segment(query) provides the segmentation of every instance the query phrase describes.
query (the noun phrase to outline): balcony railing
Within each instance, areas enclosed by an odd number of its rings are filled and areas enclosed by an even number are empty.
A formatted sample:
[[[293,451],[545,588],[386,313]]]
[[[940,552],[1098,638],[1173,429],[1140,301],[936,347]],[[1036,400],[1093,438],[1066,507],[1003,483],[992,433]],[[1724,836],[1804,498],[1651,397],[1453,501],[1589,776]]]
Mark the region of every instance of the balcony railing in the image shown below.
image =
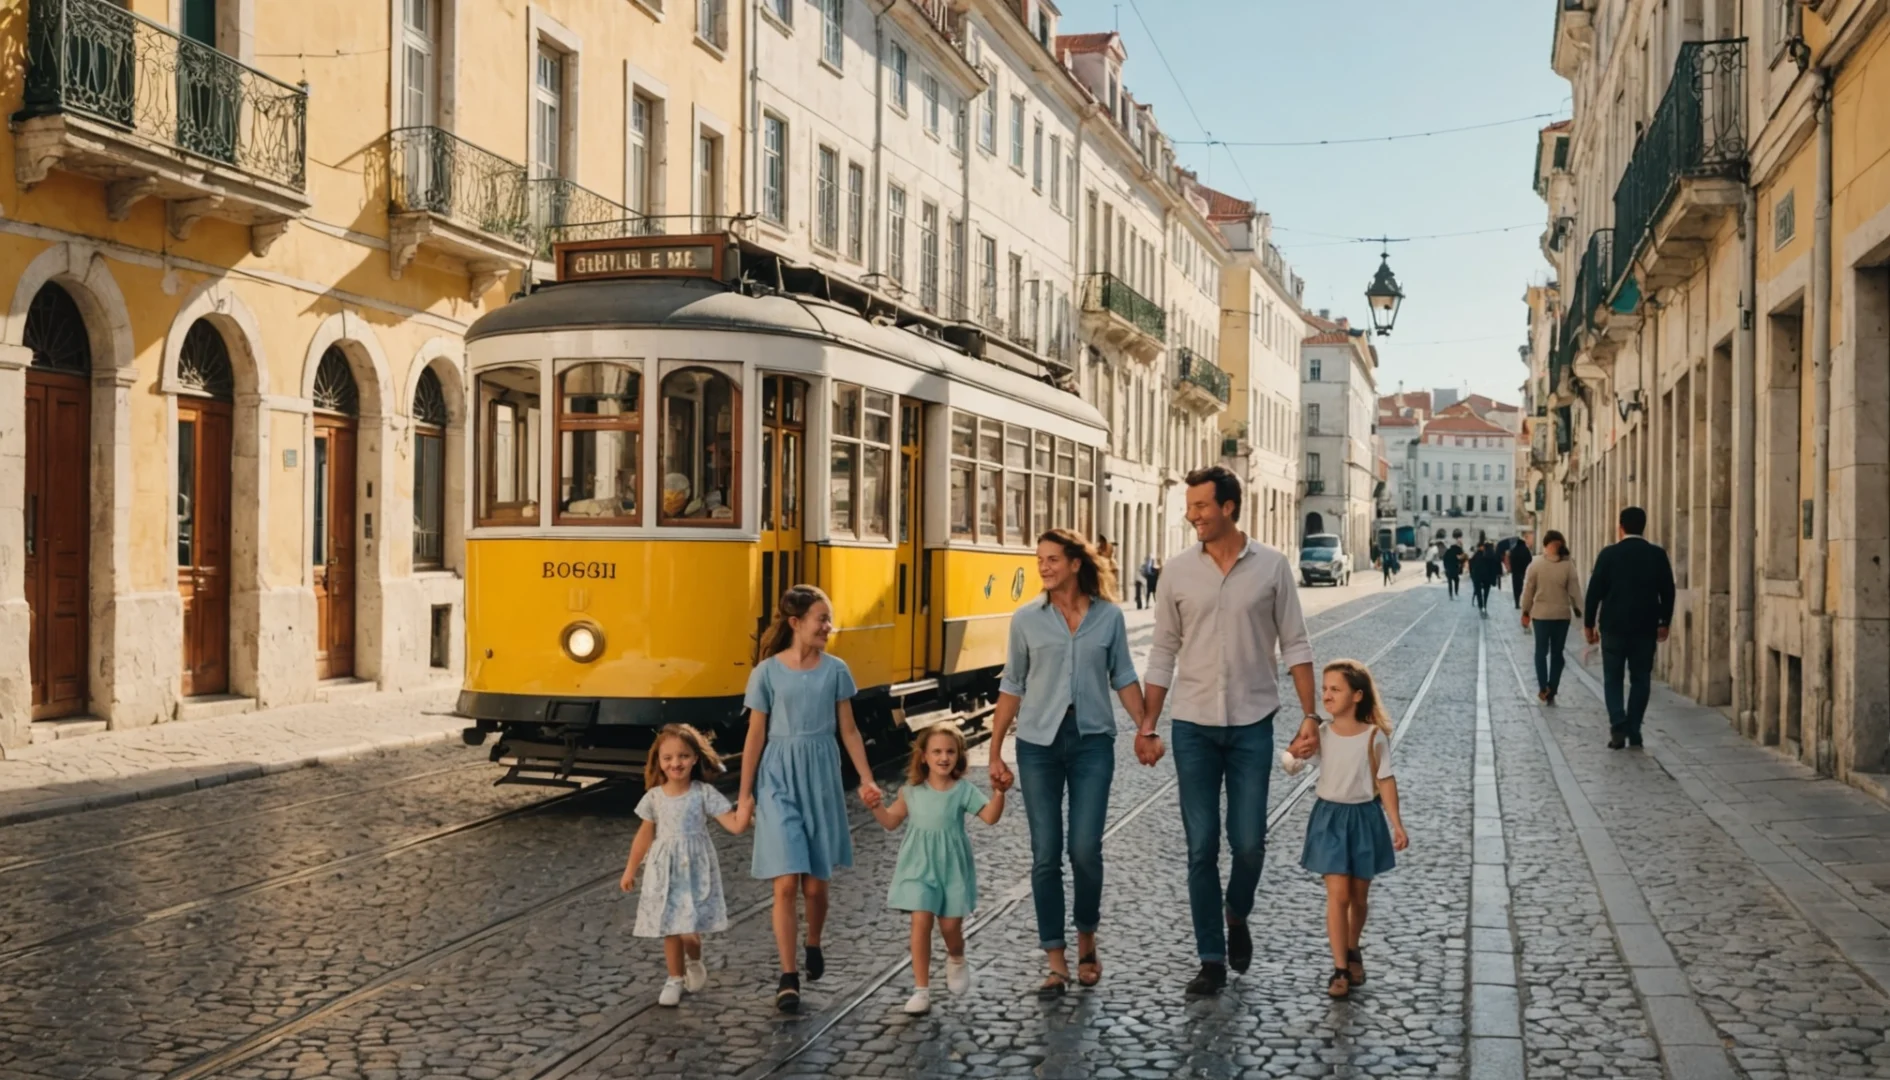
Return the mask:
[[[96,119],[189,154],[220,162],[298,191],[305,189],[307,90],[270,77],[205,44],[183,36],[107,0],[32,0],[28,16],[27,59],[21,119],[72,112]]]
[[[1166,315],[1161,307],[1143,296],[1119,278],[1107,273],[1090,274],[1084,281],[1084,310],[1110,312],[1129,322],[1143,333],[1159,341],[1166,341]]]
[[[1624,277],[1648,232],[1666,211],[1683,180],[1704,177],[1744,178],[1748,151],[1743,90],[1747,41],[1741,39],[1686,43],[1681,47],[1671,82],[1652,120],[1637,144],[1614,196],[1616,242],[1613,246],[1610,284],[1617,283]]]
[[[534,247],[539,258],[550,258],[553,240],[605,239],[629,235],[654,235],[641,224],[646,220],[619,203],[560,176],[529,179],[528,186]]]
[[[1605,303],[1613,282],[1613,241],[1614,233],[1612,229],[1598,229],[1592,233],[1579,270],[1568,316],[1575,330],[1594,328],[1596,311]]]
[[[963,12],[954,11],[948,0],[910,0],[913,6],[921,12],[925,18],[944,38],[955,46],[962,47],[965,42],[964,29],[965,17]]]
[[[1177,350],[1177,383],[1188,383],[1203,389],[1224,405],[1229,401],[1231,390],[1231,377],[1217,366],[1186,347]]]
[[[427,212],[488,235],[523,244],[530,232],[526,168],[435,127],[411,127],[390,132],[391,198],[395,212]]]
[[[1321,479],[1310,479],[1305,481],[1306,489],[1305,494],[1311,496],[1322,495],[1325,491],[1325,482]]]

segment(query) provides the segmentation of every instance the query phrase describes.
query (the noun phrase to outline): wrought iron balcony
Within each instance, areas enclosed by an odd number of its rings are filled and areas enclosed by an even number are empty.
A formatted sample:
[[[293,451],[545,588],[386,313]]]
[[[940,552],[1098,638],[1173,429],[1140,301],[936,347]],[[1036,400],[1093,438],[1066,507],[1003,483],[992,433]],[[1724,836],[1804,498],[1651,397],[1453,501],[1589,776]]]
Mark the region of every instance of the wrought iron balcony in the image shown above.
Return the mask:
[[[1325,482],[1321,479],[1309,479],[1304,481],[1305,487],[1305,494],[1309,496],[1323,495],[1325,492]]]
[[[541,259],[549,259],[554,236],[561,241],[589,238],[599,239],[630,235],[653,235],[640,227],[641,218],[619,203],[567,179],[559,177],[541,177],[527,181],[535,255]]]
[[[1578,273],[1568,315],[1570,322],[1576,324],[1576,332],[1582,329],[1593,330],[1596,326],[1596,311],[1605,305],[1612,286],[1613,250],[1614,231],[1610,229],[1599,229],[1591,233]]]
[[[1185,392],[1196,390],[1208,397],[1218,406],[1225,406],[1229,401],[1231,390],[1231,376],[1209,361],[1186,346],[1176,349],[1176,390]]]
[[[1166,315],[1160,306],[1149,300],[1120,279],[1109,273],[1090,274],[1082,280],[1082,308],[1086,318],[1100,328],[1105,337],[1150,359],[1158,353],[1166,340]]]
[[[522,270],[535,243],[525,167],[432,126],[397,129],[389,134],[391,274],[398,278],[423,246],[464,261],[473,280],[470,296],[476,299],[509,270]]]
[[[1683,281],[1704,248],[1719,213],[1736,210],[1747,168],[1748,145],[1744,95],[1746,40],[1740,39],[1687,43],[1681,47],[1671,81],[1652,120],[1638,142],[1614,195],[1616,241],[1612,253],[1609,294],[1620,286],[1645,248],[1654,247],[1646,281],[1639,282],[1643,294]]]
[[[107,180],[108,212],[113,220],[125,220],[135,202],[150,196],[169,202],[172,233],[184,239],[197,219],[209,215],[259,227],[251,245],[266,249],[293,218],[305,212],[307,87],[287,84],[108,0],[32,0],[28,14],[22,108],[14,116],[16,177],[24,188],[38,184],[55,167]]]

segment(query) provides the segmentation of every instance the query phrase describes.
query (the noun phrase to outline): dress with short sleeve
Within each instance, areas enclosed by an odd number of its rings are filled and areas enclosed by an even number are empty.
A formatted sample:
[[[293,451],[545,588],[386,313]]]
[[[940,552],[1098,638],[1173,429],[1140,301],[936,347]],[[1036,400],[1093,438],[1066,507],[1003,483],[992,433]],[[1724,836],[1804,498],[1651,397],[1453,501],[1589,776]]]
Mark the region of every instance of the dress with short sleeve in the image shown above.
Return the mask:
[[[964,818],[981,811],[989,802],[985,793],[974,785],[961,779],[943,793],[925,784],[904,787],[900,795],[908,809],[906,830],[889,889],[888,906],[896,910],[929,912],[942,918],[962,918],[975,909],[977,902],[976,870]]]
[[[853,854],[837,735],[837,705],[855,695],[856,687],[847,664],[838,658],[823,652],[814,668],[800,672],[784,664],[778,654],[761,662],[750,676],[744,706],[767,715],[767,735],[755,782],[755,836],[751,876],[765,880],[792,874],[806,874],[827,881],[835,868],[851,866]]]
[[[659,788],[648,789],[636,808],[637,817],[656,824],[656,837],[645,859],[637,916],[633,933],[642,938],[724,931],[728,922],[717,853],[707,826],[709,819],[727,813],[732,806],[720,790],[698,781],[682,796],[671,796]]]

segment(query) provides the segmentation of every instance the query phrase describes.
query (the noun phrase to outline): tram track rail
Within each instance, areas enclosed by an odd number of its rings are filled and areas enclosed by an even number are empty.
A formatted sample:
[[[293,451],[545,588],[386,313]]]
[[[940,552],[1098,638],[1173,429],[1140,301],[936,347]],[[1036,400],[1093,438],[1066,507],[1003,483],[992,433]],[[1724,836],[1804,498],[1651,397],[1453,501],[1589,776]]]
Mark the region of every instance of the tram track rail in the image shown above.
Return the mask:
[[[265,1055],[281,1043],[408,982],[424,972],[491,939],[564,908],[614,884],[622,873],[614,868],[607,873],[585,879],[551,896],[492,920],[467,933],[421,953],[357,987],[294,1014],[165,1074],[164,1080],[201,1080]],[[507,1074],[508,1080],[559,1080],[572,1076],[606,1050],[629,1025],[658,1008],[653,1000],[622,1008],[573,1043],[554,1046]],[[869,989],[849,995],[846,1009],[770,1067],[763,1077],[786,1065],[911,963],[909,959],[868,980]],[[1106,840],[1175,788],[1172,777],[1133,807],[1104,834]],[[1397,600],[1395,595],[1308,635],[1315,641],[1368,617]],[[730,915],[730,929],[767,915],[773,909],[770,895]],[[584,788],[509,811],[491,818],[516,816],[585,793],[601,785],[595,782]],[[264,890],[253,883],[189,906],[188,910]],[[1028,879],[1008,890],[1002,902],[1006,915],[1028,894]],[[1376,655],[1382,656],[1437,608],[1436,601]],[[1281,817],[1316,779],[1316,768],[1281,810]],[[894,739],[888,749],[897,749],[880,766],[903,758],[908,747]],[[319,867],[288,874],[298,880],[321,875]],[[875,821],[868,815],[850,827],[855,835]],[[988,740],[988,728],[970,736],[974,745]],[[351,865],[369,861],[370,852],[348,857]],[[977,924],[978,930],[994,921],[997,912]],[[0,952],[0,969],[11,960],[7,953]],[[462,833],[478,822],[454,830]],[[167,918],[184,912],[168,910]]]

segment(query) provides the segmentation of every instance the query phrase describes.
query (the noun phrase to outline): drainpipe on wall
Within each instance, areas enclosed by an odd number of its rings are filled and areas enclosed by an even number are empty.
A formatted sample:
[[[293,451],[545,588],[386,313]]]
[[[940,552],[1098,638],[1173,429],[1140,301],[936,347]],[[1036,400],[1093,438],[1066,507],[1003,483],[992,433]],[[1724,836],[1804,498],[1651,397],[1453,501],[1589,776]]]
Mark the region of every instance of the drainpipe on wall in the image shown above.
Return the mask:
[[[760,79],[757,32],[760,21],[760,0],[751,0],[745,25],[743,53],[748,73],[743,88],[745,98],[743,109],[747,124],[747,130],[740,154],[741,170],[740,182],[741,204],[730,217],[758,209],[758,200],[754,185],[757,171],[755,162],[760,128],[759,83]]]
[[[1812,765],[1829,774],[1833,767],[1831,677],[1832,624],[1825,600],[1828,575],[1830,368],[1831,359],[1832,145],[1832,71],[1819,67],[1816,96],[1817,168],[1811,291],[1813,322],[1811,347],[1813,372],[1812,520],[1807,609],[1812,633],[1812,713],[1816,726]]]
[[[1734,428],[1733,599],[1733,705],[1739,729],[1749,738],[1758,737],[1757,710],[1754,703],[1757,686],[1755,631],[1755,549],[1758,542],[1756,531],[1756,316],[1757,194],[1748,184],[1743,194],[1740,226],[1742,243],[1739,323],[1734,338],[1733,377]]]

